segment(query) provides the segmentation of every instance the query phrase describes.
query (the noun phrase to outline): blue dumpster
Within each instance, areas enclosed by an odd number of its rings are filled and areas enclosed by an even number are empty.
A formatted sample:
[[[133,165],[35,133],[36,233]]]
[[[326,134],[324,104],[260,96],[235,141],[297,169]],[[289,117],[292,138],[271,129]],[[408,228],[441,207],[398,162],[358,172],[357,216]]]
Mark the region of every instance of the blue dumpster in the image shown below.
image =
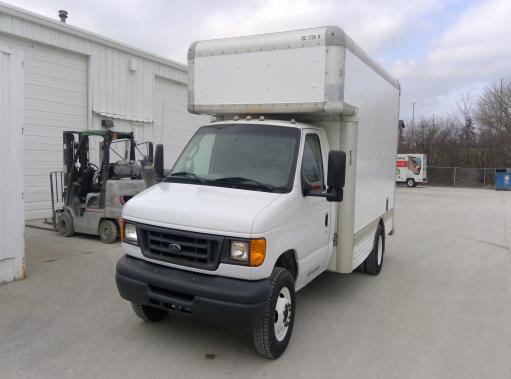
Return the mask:
[[[511,168],[506,168],[508,169],[496,169],[495,172],[496,172],[495,185],[496,190],[511,190]]]

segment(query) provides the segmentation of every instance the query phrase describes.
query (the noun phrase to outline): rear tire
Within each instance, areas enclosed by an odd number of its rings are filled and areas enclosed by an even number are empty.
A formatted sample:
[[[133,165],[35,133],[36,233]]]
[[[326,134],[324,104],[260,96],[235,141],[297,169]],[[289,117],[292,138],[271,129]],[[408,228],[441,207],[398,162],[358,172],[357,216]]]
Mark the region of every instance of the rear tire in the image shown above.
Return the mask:
[[[168,311],[146,305],[143,305],[132,303],[133,310],[137,316],[141,319],[146,322],[155,322],[160,320],[164,318],[168,313]]]
[[[257,328],[253,330],[252,335],[255,348],[258,354],[269,359],[275,359],[282,355],[287,347],[293,330],[295,310],[295,298],[294,279],[290,272],[283,268],[275,267],[272,274],[269,295],[266,304],[266,308],[261,322]]]
[[[379,225],[376,231],[374,239],[373,248],[371,252],[364,262],[365,268],[366,273],[373,275],[378,275],[382,269],[385,246],[383,227]]]
[[[65,237],[69,237],[73,235],[74,235],[74,231],[73,218],[70,212],[66,210],[60,212],[56,219],[58,233]]]
[[[408,178],[410,179],[407,179],[406,183],[409,188],[411,188],[416,187],[416,183],[414,179],[412,178]]]
[[[105,243],[112,243],[116,241],[119,236],[117,223],[112,220],[106,219],[101,221],[99,226],[98,231],[101,241]]]

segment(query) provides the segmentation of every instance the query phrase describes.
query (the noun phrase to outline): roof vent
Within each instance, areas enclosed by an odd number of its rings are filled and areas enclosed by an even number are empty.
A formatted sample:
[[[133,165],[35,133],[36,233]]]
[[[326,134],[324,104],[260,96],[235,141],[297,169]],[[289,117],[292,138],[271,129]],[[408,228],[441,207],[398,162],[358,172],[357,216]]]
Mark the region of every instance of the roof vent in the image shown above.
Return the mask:
[[[60,10],[58,11],[58,15],[59,17],[61,22],[66,23],[66,19],[68,18],[68,12],[65,10]]]

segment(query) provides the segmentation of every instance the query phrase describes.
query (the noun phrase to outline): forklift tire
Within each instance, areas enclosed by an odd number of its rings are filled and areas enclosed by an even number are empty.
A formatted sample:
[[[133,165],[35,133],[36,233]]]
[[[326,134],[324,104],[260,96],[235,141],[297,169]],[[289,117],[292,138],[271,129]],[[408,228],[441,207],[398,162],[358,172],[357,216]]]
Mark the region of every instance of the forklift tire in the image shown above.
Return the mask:
[[[58,215],[56,220],[57,224],[57,229],[59,233],[60,234],[65,237],[69,237],[73,235],[74,235],[74,231],[73,220],[72,215],[67,211],[63,211]]]
[[[376,231],[374,239],[373,248],[371,252],[364,262],[365,270],[367,274],[374,275],[378,275],[382,269],[385,246],[383,228],[380,224]]]
[[[119,235],[117,223],[112,220],[108,219],[105,219],[101,221],[99,226],[98,231],[100,238],[103,243],[112,243],[116,241]]]
[[[137,316],[141,319],[146,322],[155,322],[160,320],[164,318],[168,313],[168,311],[146,305],[143,305],[132,303],[133,310]]]

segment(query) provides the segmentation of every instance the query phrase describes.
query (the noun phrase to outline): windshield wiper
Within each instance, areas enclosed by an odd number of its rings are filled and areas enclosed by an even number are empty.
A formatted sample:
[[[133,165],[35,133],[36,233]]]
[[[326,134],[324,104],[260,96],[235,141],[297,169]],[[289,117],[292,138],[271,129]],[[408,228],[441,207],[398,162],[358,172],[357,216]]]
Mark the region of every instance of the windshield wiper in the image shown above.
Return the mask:
[[[193,173],[184,171],[179,172],[171,173],[164,181],[172,177],[184,178],[194,180],[199,182],[203,184],[204,183],[207,181],[205,179],[200,177]]]
[[[234,177],[226,177],[215,179],[214,182],[219,182],[232,183],[249,184],[254,185],[258,187],[263,188],[269,191],[273,191],[274,189],[275,188],[271,185],[252,179],[236,176],[232,176]]]

